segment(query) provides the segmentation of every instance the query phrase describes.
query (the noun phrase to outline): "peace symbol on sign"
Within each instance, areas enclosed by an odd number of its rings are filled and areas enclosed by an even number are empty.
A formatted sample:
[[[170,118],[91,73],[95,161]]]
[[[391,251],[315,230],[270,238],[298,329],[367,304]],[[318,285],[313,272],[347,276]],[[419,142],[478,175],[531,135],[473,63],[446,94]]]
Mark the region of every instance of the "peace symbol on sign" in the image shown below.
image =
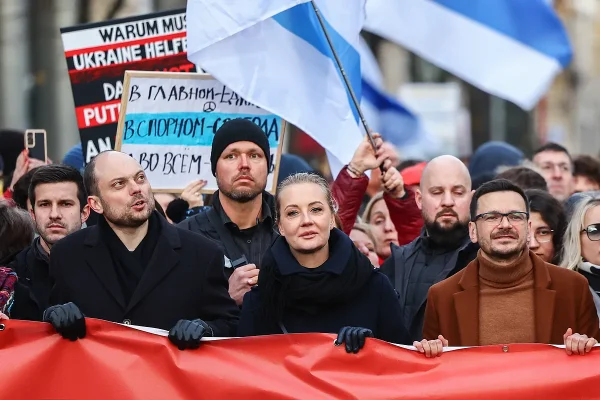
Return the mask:
[[[216,103],[212,101],[209,101],[205,103],[203,109],[206,112],[211,112],[215,110],[216,108]]]

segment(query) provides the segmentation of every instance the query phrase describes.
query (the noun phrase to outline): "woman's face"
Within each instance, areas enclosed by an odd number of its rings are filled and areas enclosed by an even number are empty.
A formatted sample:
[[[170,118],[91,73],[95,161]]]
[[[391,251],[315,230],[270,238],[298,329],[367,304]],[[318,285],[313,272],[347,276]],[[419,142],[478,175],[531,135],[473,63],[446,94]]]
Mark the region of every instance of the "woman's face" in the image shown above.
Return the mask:
[[[375,246],[373,242],[368,235],[361,231],[356,229],[354,229],[350,232],[350,236],[349,236],[355,245],[364,255],[368,257],[371,262],[375,267],[379,267],[379,260],[377,255],[375,251]]]
[[[398,244],[398,234],[389,214],[385,201],[382,199],[375,203],[372,207],[368,223],[372,226],[372,231],[375,238],[375,246],[376,252],[381,258],[386,259],[391,255],[390,243]]]
[[[587,232],[581,232],[581,251],[583,259],[595,265],[600,265],[600,240],[596,241],[593,241],[589,239]],[[587,211],[584,218],[584,225],[582,229],[585,229],[594,224],[600,224],[600,206],[596,206]],[[600,229],[599,225],[597,229]]]
[[[531,226],[529,241],[529,249],[545,261],[551,263],[555,254],[555,250],[553,242],[553,233],[549,225],[543,220],[542,215],[538,212],[531,212],[530,216]]]
[[[328,243],[330,231],[334,226],[334,216],[328,205],[327,199],[324,191],[319,185],[312,183],[300,183],[285,187],[279,194],[279,220],[278,225],[281,235],[285,237],[288,244],[292,250],[301,253],[314,253],[325,247]]]

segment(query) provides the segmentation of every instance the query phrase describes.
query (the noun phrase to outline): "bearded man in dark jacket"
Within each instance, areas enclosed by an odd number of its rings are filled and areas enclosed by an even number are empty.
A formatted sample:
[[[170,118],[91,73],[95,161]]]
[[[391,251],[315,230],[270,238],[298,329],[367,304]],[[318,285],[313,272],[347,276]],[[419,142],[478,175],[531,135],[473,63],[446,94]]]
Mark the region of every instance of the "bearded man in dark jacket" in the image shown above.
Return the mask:
[[[238,305],[242,304],[244,295],[258,282],[258,275],[263,255],[277,236],[274,226],[274,197],[265,190],[269,173],[272,169],[269,141],[264,131],[257,125],[247,119],[235,119],[224,123],[215,134],[211,150],[211,164],[212,172],[216,179],[219,190],[214,193],[212,208],[187,219],[180,223],[178,227],[195,232],[218,242],[225,253],[225,271],[229,281],[229,293]]]
[[[462,269],[475,258],[479,247],[469,239],[468,228],[470,217],[469,207],[472,195],[470,175],[465,165],[458,159],[452,156],[444,155],[431,160],[424,169],[419,188],[416,193],[415,199],[424,219],[425,225],[419,237],[405,246],[392,246],[392,254],[382,265],[381,270],[390,280],[399,294],[399,300],[402,310],[403,322],[409,331],[412,340],[421,341],[425,309],[428,291],[431,286],[451,276]]]

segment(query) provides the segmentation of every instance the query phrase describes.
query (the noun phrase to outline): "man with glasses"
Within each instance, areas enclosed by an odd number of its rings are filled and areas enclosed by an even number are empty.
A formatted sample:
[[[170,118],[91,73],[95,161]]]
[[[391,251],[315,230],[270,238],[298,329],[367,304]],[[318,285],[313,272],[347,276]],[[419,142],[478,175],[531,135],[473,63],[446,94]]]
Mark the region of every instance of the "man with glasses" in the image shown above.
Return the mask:
[[[569,198],[573,194],[574,190],[573,161],[567,149],[555,143],[547,143],[535,151],[533,157],[534,164],[539,168],[547,183],[549,192],[558,200],[562,202]]]
[[[475,346],[505,344],[504,351],[508,351],[508,343],[528,343],[565,344],[568,354],[587,354],[597,342],[599,322],[586,279],[572,271],[546,263],[527,249],[530,228],[529,215],[530,211],[526,196],[521,189],[507,180],[500,179],[483,184],[474,194],[470,205],[471,219],[469,230],[471,241],[480,245],[480,249],[475,260],[464,269],[453,276],[433,286],[429,291],[423,333],[425,340],[418,345],[427,356],[439,354],[442,344],[453,346]]]

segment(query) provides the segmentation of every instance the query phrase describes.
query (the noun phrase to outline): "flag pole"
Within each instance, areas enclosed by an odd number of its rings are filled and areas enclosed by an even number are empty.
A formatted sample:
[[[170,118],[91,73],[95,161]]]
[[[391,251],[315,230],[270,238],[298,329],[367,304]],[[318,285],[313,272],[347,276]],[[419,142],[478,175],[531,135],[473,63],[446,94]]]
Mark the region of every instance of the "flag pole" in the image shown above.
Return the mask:
[[[353,90],[348,77],[336,51],[334,47],[323,19],[322,15],[315,2],[315,0],[310,0],[311,3],[326,39],[336,62],[337,66],[341,73],[346,87],[349,92],[362,124],[365,130],[371,144],[374,150],[377,151],[377,148],[369,127],[363,114],[358,100]]]

